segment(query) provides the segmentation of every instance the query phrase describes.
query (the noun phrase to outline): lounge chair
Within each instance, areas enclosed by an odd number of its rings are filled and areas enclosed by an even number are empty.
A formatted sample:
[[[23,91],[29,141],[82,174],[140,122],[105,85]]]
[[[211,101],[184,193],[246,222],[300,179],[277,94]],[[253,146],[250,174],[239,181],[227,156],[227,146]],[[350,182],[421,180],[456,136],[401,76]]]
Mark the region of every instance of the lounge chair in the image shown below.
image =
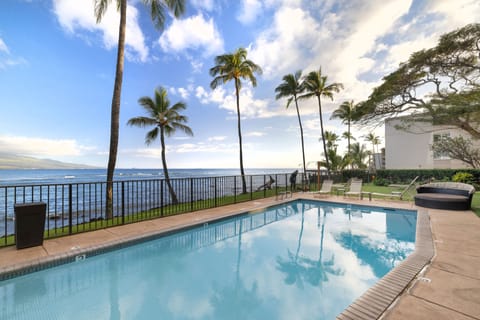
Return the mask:
[[[409,184],[408,186],[404,188],[405,189],[400,192],[398,191],[393,191],[389,194],[383,193],[371,193],[372,196],[383,197],[397,198],[401,200],[403,200],[404,195],[415,185],[415,183],[419,177],[420,176],[416,176]]]
[[[357,196],[357,194],[360,199],[363,199],[363,194],[368,194],[370,198],[371,193],[367,192],[363,192],[361,191],[362,187],[362,180],[356,179],[352,179],[348,187],[348,192],[347,190],[344,194],[344,196],[354,195]]]
[[[333,184],[333,180],[324,180],[321,188],[319,191],[313,192],[314,196],[328,195],[331,193]]]

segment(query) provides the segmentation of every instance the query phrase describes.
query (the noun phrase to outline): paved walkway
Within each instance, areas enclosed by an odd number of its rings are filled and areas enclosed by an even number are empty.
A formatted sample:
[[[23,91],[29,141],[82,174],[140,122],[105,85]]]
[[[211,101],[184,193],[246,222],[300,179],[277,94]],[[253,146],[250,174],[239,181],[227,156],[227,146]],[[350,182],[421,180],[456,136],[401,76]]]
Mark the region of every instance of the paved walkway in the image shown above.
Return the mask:
[[[410,286],[389,310],[383,315],[382,319],[480,319],[480,219],[471,211],[460,212],[429,209],[436,254],[431,264]],[[153,220],[60,238],[45,240],[43,246],[18,250],[13,247],[0,248],[0,274],[27,267],[43,261],[73,255],[84,250],[115,244],[136,238],[139,234],[148,235],[183,227],[197,223],[201,223],[242,212],[255,210],[280,202],[271,198],[244,203]],[[348,203],[356,203],[410,209],[416,209],[412,203],[396,201],[376,200],[371,201],[348,199]],[[331,197],[324,199],[340,202],[345,201],[343,197]],[[298,194],[293,197],[311,197],[307,194]]]

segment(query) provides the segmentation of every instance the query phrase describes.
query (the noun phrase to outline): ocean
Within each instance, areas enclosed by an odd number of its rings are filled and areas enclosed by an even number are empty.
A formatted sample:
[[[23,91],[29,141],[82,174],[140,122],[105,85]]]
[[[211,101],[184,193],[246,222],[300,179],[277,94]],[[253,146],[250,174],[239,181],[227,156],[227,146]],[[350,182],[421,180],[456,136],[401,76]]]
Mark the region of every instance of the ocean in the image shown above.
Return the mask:
[[[6,169],[0,171],[0,186],[52,184],[87,183],[104,182],[106,178],[106,169]],[[240,169],[169,169],[169,174],[170,178],[184,178],[238,176],[240,175]],[[114,179],[116,181],[136,180],[159,179],[164,179],[163,169],[116,169]],[[247,175],[258,175],[288,173],[292,172],[296,169],[245,169]]]
[[[76,224],[104,218],[106,193],[105,189],[106,169],[24,169],[10,170],[0,170],[0,238],[14,233],[14,204],[41,201],[47,203],[47,214],[56,220],[47,219],[47,229],[55,228],[59,225],[66,226],[69,210],[73,210],[75,220],[71,224]],[[172,203],[171,198],[166,186],[162,169],[116,169],[114,179],[114,210],[118,213],[121,207],[126,208],[132,212],[141,208],[156,208]],[[170,169],[169,173],[173,187],[181,204],[192,200],[209,199],[219,196],[237,194],[240,189],[239,169]],[[289,175],[295,169],[247,169],[246,173],[250,188],[254,190],[265,183],[268,175],[272,175],[285,184]],[[181,178],[201,178],[199,179],[179,179]],[[208,177],[219,177],[212,180]]]

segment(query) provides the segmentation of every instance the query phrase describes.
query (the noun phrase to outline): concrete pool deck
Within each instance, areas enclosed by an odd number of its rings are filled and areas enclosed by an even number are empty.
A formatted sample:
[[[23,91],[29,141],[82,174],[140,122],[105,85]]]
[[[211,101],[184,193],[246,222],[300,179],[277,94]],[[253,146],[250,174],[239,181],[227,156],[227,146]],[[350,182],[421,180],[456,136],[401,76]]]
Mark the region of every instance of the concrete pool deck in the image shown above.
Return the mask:
[[[480,219],[472,211],[452,211],[418,208],[425,212],[430,221],[435,250],[435,255],[432,261],[407,287],[400,290],[402,293],[380,318],[389,319],[480,319]],[[18,270],[31,271],[29,268],[38,264],[74,256],[88,251],[121,244],[139,237],[148,237],[161,232],[169,231],[195,224],[202,223],[243,212],[252,211],[280,203],[273,197],[190,213],[89,232],[60,238],[45,240],[43,246],[18,250],[13,246],[0,249],[0,274],[14,273]],[[330,196],[320,200],[417,210],[412,202],[393,201],[373,199],[372,201]],[[313,198],[312,194],[304,193],[293,194],[293,198]],[[356,319],[356,316],[342,313],[339,317],[343,319]],[[364,319],[369,319],[369,312],[360,307]]]

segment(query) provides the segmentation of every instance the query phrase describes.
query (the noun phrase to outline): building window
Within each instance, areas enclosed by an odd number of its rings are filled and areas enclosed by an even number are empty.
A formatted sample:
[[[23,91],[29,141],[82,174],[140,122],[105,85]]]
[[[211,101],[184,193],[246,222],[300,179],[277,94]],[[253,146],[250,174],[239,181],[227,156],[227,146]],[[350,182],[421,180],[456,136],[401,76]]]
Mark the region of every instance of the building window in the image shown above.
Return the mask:
[[[433,159],[436,160],[446,160],[450,159],[447,152],[434,152],[433,155]],[[450,137],[450,134],[448,133],[442,133],[440,134],[434,134],[433,137],[433,143],[436,143],[446,139]]]

